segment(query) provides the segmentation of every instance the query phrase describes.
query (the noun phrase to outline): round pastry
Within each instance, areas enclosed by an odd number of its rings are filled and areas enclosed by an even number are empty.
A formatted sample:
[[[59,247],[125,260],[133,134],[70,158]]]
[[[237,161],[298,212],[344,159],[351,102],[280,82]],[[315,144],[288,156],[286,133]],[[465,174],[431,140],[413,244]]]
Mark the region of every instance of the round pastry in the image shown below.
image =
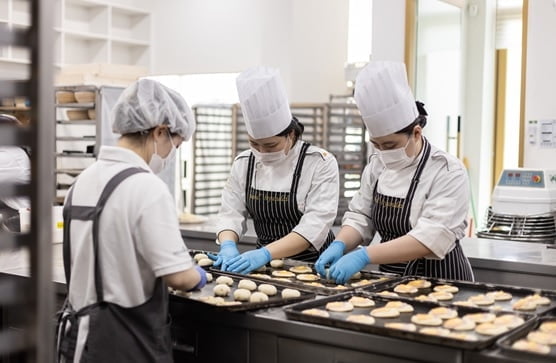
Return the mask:
[[[215,280],[216,284],[224,284],[230,286],[232,286],[234,283],[233,279],[227,276],[220,276]]]
[[[268,301],[268,299],[269,299],[267,295],[261,292],[253,292],[250,297],[249,300],[251,303],[255,303]]]
[[[413,306],[407,303],[399,301],[392,301],[387,303],[384,307],[387,308],[392,308],[397,309],[400,313],[409,312],[413,312],[414,310]]]
[[[301,295],[301,293],[297,290],[295,289],[285,288],[281,293],[282,298],[286,299],[290,298],[294,298],[302,296]]]
[[[260,267],[255,270],[255,272],[266,272],[266,265],[265,267],[264,265]]]
[[[199,266],[203,267],[212,266],[214,262],[210,259],[208,258],[204,258],[202,259],[201,259],[197,262]]]
[[[493,305],[495,301],[493,298],[483,294],[478,294],[480,295],[475,295],[468,298],[468,302],[469,301],[479,306]]]
[[[459,291],[459,288],[455,286],[446,284],[442,285],[439,285],[435,286],[433,290],[437,292],[441,292],[456,293]]]
[[[400,313],[397,309],[391,308],[382,307],[380,308],[376,308],[372,310],[371,309],[370,315],[374,317],[383,318],[393,318],[397,317],[401,314]]]
[[[456,301],[452,303],[453,305],[460,306],[473,307],[477,307],[477,305],[469,301]]]
[[[493,324],[498,325],[504,325],[511,329],[521,325],[524,323],[524,319],[518,316],[510,314],[505,314],[507,315],[502,315],[494,319]]]
[[[284,261],[280,259],[275,259],[270,261],[270,266],[274,268],[280,268],[284,266]]]
[[[525,311],[529,311],[536,310],[537,304],[535,301],[528,299],[520,299],[512,305],[513,310]]]
[[[390,323],[386,323],[383,325],[387,328],[408,331],[413,332],[417,331],[417,326],[411,323],[392,322]]]
[[[218,305],[224,302],[225,301],[222,297],[208,296],[202,296],[204,297],[200,297],[198,300],[203,302],[215,305]],[[223,285],[226,286],[228,285]]]
[[[502,325],[496,325],[492,323],[483,323],[476,326],[475,330],[476,332],[482,335],[486,335],[491,336],[502,334],[508,331],[510,329],[506,326]]]
[[[274,277],[273,279],[272,277],[273,280],[278,281],[286,282],[290,282],[293,280],[286,278],[278,278]]]
[[[352,296],[348,301],[355,307],[362,308],[371,307],[375,305],[375,302],[369,298],[357,296]]]
[[[217,284],[213,289],[214,295],[217,296],[228,296],[230,292],[230,287],[226,284]]]
[[[233,293],[234,300],[241,301],[248,301],[251,295],[251,291],[247,289],[241,288],[237,288]]]
[[[297,274],[307,274],[312,273],[312,269],[309,267],[304,265],[300,265],[298,266],[294,266],[288,269],[290,271]]]
[[[546,345],[540,344],[524,339],[520,339],[512,344],[512,349],[527,351],[545,355],[550,353],[550,347]]]
[[[491,311],[496,311],[494,312],[500,311],[504,309],[504,307],[500,305],[493,305],[495,306],[490,306],[488,309]]]
[[[427,296],[434,298],[439,301],[444,301],[453,299],[453,294],[449,292],[437,291],[427,294],[429,295]]]
[[[240,301],[223,301],[219,303],[216,305],[224,306],[228,306],[239,305],[243,303]]]
[[[533,294],[535,295],[530,295],[524,298],[533,301],[538,305],[549,305],[551,302],[550,298],[544,297],[538,294]]]
[[[463,316],[463,319],[466,319],[471,320],[478,324],[483,323],[489,323],[495,320],[496,316],[495,314],[489,313],[471,313]]]
[[[512,294],[509,293],[502,290],[498,290],[500,291],[492,291],[487,293],[486,296],[493,298],[496,301],[504,301],[511,300],[512,298]]]
[[[394,288],[394,292],[398,293],[411,294],[416,293],[418,290],[418,288],[410,285],[403,284],[399,284]]]
[[[206,254],[202,253],[198,253],[194,255],[193,259],[197,262],[203,259],[208,258],[208,256]]]
[[[256,273],[250,273],[249,275],[256,278],[268,280],[272,278],[272,277],[266,274]]]
[[[373,283],[376,281],[372,280],[362,279],[362,280],[349,284],[353,287],[360,287],[368,285]]]
[[[398,297],[400,296],[396,293],[388,291],[380,291],[382,292],[378,292],[377,295],[389,297]]]
[[[423,279],[416,279],[418,280],[413,280],[408,282],[407,285],[409,285],[415,287],[419,289],[422,289],[431,287],[431,282]]]
[[[258,290],[268,296],[273,296],[277,294],[277,289],[274,285],[266,284],[262,284],[258,286]]]
[[[457,331],[462,331],[473,330],[476,326],[475,322],[469,319],[456,318],[452,318],[445,321],[443,325],[444,328],[451,329]]]
[[[439,327],[425,327],[427,328],[422,328],[419,330],[419,334],[420,333],[428,335],[441,336],[448,336],[451,332],[447,329]]]
[[[424,301],[433,302],[437,302],[437,299],[433,297],[425,295],[420,295],[414,298],[414,299],[418,301]]]
[[[546,332],[538,331],[533,331],[528,333],[527,338],[528,340],[539,344],[552,345],[556,345],[556,334],[551,334]]]
[[[273,271],[272,274],[275,277],[281,277],[290,278],[295,277],[295,274],[292,272],[284,270],[275,270],[277,271]]]
[[[339,312],[343,312],[352,311],[354,307],[350,302],[346,301],[333,301],[335,302],[330,302],[326,304],[326,309],[330,311]]]
[[[346,286],[342,285],[335,285],[337,286],[333,287],[333,289],[340,290],[346,290],[347,288]]]
[[[411,317],[411,321],[416,324],[430,326],[438,326],[442,325],[442,319],[438,317],[432,315],[421,313],[420,314],[416,314]]]
[[[207,272],[205,275],[206,275],[206,279],[207,283],[209,283],[213,281],[213,276],[212,274]]]
[[[305,282],[304,285],[306,285],[316,287],[320,287],[324,288],[326,286],[319,282]]]
[[[307,274],[302,273],[297,275],[296,274],[296,278],[301,281],[316,281],[320,280],[320,277],[318,275],[309,273]]]
[[[458,312],[456,310],[444,307],[438,307],[431,309],[428,313],[428,314],[439,317],[440,318],[445,320],[446,319],[450,319],[455,318],[458,316]]]
[[[467,341],[478,341],[478,339],[475,335],[471,333],[459,332],[450,332],[448,335],[449,339],[450,338]]]
[[[346,319],[346,321],[354,322],[363,324],[372,325],[375,323],[375,319],[371,316],[363,314],[356,314],[354,315],[349,315]]]
[[[313,309],[306,309],[301,312],[304,314],[323,317],[327,318],[330,316],[328,312],[324,310],[315,308],[311,308]]]
[[[541,323],[541,325],[539,326],[539,330],[545,332],[549,333],[554,334],[556,333],[556,321],[548,321]]]
[[[242,289],[246,289],[250,291],[253,291],[257,289],[257,285],[254,281],[246,279],[241,279],[238,284],[238,288]]]
[[[350,280],[356,280],[361,279],[361,272],[357,271],[359,272],[357,272],[350,277]]]

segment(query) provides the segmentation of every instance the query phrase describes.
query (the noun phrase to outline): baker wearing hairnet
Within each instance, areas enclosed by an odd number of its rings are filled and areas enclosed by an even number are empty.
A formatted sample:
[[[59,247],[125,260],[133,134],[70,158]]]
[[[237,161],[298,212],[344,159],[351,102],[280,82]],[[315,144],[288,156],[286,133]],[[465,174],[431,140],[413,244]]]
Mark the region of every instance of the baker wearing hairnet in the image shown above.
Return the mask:
[[[163,181],[157,175],[174,156],[181,143],[190,138],[195,128],[195,121],[189,107],[179,94],[155,81],[142,78],[123,92],[113,109],[113,131],[121,135],[116,146],[102,146],[96,162],[81,173],[68,193],[64,207],[64,265],[68,287],[68,297],[58,325],[58,360],[68,362],[172,362],[172,354],[168,316],[167,285],[180,290],[189,290],[202,287],[207,280],[204,271],[194,265],[182,240],[172,197]]]
[[[343,218],[342,227],[335,242],[321,255],[315,266],[320,275],[327,275],[338,283],[344,283],[355,273],[370,263],[379,264],[382,271],[406,275],[418,275],[430,277],[464,280],[474,280],[470,264],[463,252],[459,240],[465,236],[469,201],[469,187],[464,167],[458,159],[430,144],[423,134],[427,114],[422,103],[415,101],[408,83],[404,64],[399,62],[371,62],[357,76],[355,88],[355,99],[375,150],[362,174],[360,190],[353,197]],[[381,243],[357,248],[361,244],[369,244],[376,232],[381,236]],[[331,265],[330,270],[326,272],[326,265]]]
[[[336,216],[339,190],[338,166],[334,157],[329,153],[302,140],[303,126],[291,113],[283,82],[277,70],[269,67],[255,67],[242,72],[237,79],[237,89],[251,149],[239,154],[234,161],[230,175],[222,194],[222,206],[218,215],[217,238],[221,246],[215,265],[226,271],[247,273],[266,264],[272,259],[288,257],[313,262],[335,237],[330,229]],[[248,216],[252,217],[257,237],[257,249],[240,254],[236,245],[246,230],[246,220]]]

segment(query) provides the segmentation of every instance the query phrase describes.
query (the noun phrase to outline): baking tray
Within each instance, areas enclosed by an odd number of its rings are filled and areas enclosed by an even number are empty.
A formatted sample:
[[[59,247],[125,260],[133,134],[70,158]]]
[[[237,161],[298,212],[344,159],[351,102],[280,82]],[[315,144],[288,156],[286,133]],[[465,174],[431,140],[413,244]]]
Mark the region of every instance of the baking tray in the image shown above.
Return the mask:
[[[372,289],[362,288],[365,290],[377,292],[382,291],[393,291],[396,285],[403,284],[415,279],[423,279],[431,282],[431,288],[419,289],[417,293],[411,294],[397,293],[400,297],[412,299],[419,295],[431,293],[436,285],[441,285],[446,284],[453,285],[459,288],[458,292],[453,294],[455,298],[445,301],[437,301],[443,305],[450,305],[454,302],[467,300],[470,296],[487,293],[487,292],[503,290],[512,294],[512,299],[505,301],[496,301],[493,305],[487,306],[478,306],[483,309],[496,310],[501,310],[509,312],[518,312],[524,314],[541,314],[552,311],[556,308],[556,290],[548,290],[519,287],[508,285],[452,280],[430,278],[419,276],[406,276],[399,279],[391,281],[386,281],[376,286]],[[532,294],[539,294],[550,299],[551,303],[548,305],[541,305],[537,306],[536,310],[524,311],[513,310],[512,305],[518,300]]]
[[[372,291],[374,285],[391,281],[400,277],[395,274],[386,273],[374,271],[360,271],[361,277],[358,279],[349,280],[345,285],[339,285],[332,281],[328,280],[322,278],[314,282],[318,282],[325,286],[316,286],[308,284],[295,278],[291,278],[287,281],[282,279],[277,279],[271,274],[275,271],[282,270],[288,271],[290,267],[301,266],[307,266],[311,268],[312,274],[317,274],[313,263],[291,259],[283,259],[284,266],[279,268],[274,268],[268,265],[254,271],[247,275],[229,272],[223,272],[213,267],[210,270],[244,278],[248,278],[259,281],[275,281],[285,286],[301,290],[310,291],[320,295],[332,295],[357,289],[365,286],[368,290]],[[360,286],[351,285],[363,280],[370,280],[369,284]],[[267,275],[270,279],[258,276],[256,275]]]
[[[234,284],[230,288],[230,294],[223,299],[227,302],[234,302],[233,293],[237,288],[238,282],[245,277],[241,277],[231,276],[217,272],[209,272],[212,274],[213,278],[212,282],[206,284],[202,289],[189,292],[175,291],[170,291],[170,293],[179,299],[183,299],[196,303],[214,307],[216,309],[232,311],[243,311],[254,310],[289,304],[313,298],[315,297],[315,293],[300,290],[301,295],[298,297],[285,299],[281,297],[281,291],[286,287],[271,281],[264,282],[275,286],[278,291],[276,295],[270,296],[268,301],[255,303],[247,302],[243,302],[238,305],[215,305],[198,299],[203,297],[214,296],[213,289],[216,285],[215,281],[220,276],[226,276],[230,277],[234,280]],[[258,286],[261,282],[253,280]]]
[[[497,341],[497,344],[501,351],[501,354],[509,358],[514,358],[521,359],[528,362],[534,361],[543,362],[549,362],[553,363],[556,362],[556,345],[548,345],[551,349],[547,355],[526,351],[519,350],[512,348],[512,344],[519,339],[526,338],[528,333],[537,329],[540,325],[542,323],[546,321],[552,321],[556,322],[556,317],[551,317],[545,316],[528,322],[510,334],[506,335]]]
[[[396,322],[410,323],[412,314],[427,313],[430,309],[442,306],[436,303],[415,301],[408,302],[413,306],[414,311],[410,313],[402,313],[396,318],[375,318],[375,324],[369,325],[350,322],[344,319],[350,314],[369,314],[372,309],[384,306],[387,302],[399,300],[395,298],[384,297],[363,291],[353,291],[345,293],[314,300],[298,303],[285,308],[285,313],[289,319],[368,333],[405,339],[419,342],[435,344],[470,350],[482,349],[494,344],[505,333],[493,336],[481,335],[472,331],[468,331],[479,339],[475,341],[467,341],[448,337],[434,336],[420,333],[419,329],[423,327],[416,324],[418,330],[414,332],[399,330],[385,327],[384,323]],[[368,308],[355,308],[351,311],[346,313],[333,312],[329,311],[329,318],[303,314],[302,310],[313,308],[325,309],[326,303],[334,301],[345,301],[353,296],[367,297],[375,301],[376,306]],[[469,313],[485,313],[484,309],[470,307],[456,306],[452,308],[458,312],[459,317]],[[513,313],[523,318],[527,322],[535,317],[531,315]],[[509,314],[506,312],[493,312],[496,316]],[[509,332],[516,329],[509,329]]]

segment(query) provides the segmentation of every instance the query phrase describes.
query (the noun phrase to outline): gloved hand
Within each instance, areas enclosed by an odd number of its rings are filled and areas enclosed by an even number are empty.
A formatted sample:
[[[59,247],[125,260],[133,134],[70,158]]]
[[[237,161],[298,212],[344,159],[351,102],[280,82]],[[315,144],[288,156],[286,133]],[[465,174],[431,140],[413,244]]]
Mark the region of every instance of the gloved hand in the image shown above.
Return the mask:
[[[206,285],[207,281],[206,273],[204,269],[203,268],[199,266],[195,266],[196,271],[198,272],[201,278],[198,284],[189,291],[200,289],[202,288]]]
[[[208,257],[216,262],[212,266],[216,267],[222,266],[219,268],[223,271],[228,271],[229,261],[232,259],[240,255],[235,242],[231,240],[226,240],[221,242],[220,249],[219,253],[216,255],[212,254],[208,254]]]
[[[246,274],[252,271],[261,267],[270,262],[271,258],[271,254],[266,247],[262,247],[255,250],[248,251],[236,257],[229,261],[229,267],[227,271],[237,273]]]
[[[362,247],[358,249],[347,254],[339,259],[336,263],[331,266],[329,273],[331,279],[335,280],[337,284],[343,284],[348,281],[351,276],[366,266],[370,261],[367,251],[366,247]]]
[[[329,278],[326,276],[325,265],[332,265],[338,261],[342,257],[345,250],[345,243],[339,240],[334,240],[328,247],[319,257],[316,262],[314,266],[319,275],[324,278]]]

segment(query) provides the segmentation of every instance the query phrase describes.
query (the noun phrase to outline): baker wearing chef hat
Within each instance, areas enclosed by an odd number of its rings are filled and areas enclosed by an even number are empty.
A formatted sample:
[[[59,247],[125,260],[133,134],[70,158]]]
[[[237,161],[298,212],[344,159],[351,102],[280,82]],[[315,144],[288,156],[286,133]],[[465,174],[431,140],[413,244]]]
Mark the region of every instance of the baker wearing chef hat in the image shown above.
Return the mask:
[[[469,198],[469,188],[464,167],[458,159],[430,144],[423,135],[427,115],[422,103],[415,101],[408,83],[404,64],[399,62],[371,62],[361,71],[356,80],[354,97],[374,147],[374,152],[363,172],[360,189],[354,196],[343,218],[342,227],[336,239],[314,264],[321,275],[327,274],[338,283],[344,283],[355,273],[371,263],[380,265],[381,271],[407,275],[419,275],[428,277],[467,280],[474,280],[470,264],[459,243],[466,233]],[[382,243],[356,248],[361,244],[368,245],[378,231]]]
[[[217,220],[217,240],[220,244],[220,253],[211,257],[216,260],[215,265],[225,271],[247,273],[266,264],[272,259],[290,257],[313,262],[335,237],[330,229],[337,214],[339,190],[339,174],[336,160],[331,154],[302,140],[303,126],[291,113],[285,88],[278,70],[260,66],[243,71],[237,78],[237,89],[250,145],[250,149],[239,154],[234,161],[228,181],[223,191],[221,207]],[[246,220],[248,216],[253,219],[257,240],[257,249],[240,254],[236,245],[246,231]]]

